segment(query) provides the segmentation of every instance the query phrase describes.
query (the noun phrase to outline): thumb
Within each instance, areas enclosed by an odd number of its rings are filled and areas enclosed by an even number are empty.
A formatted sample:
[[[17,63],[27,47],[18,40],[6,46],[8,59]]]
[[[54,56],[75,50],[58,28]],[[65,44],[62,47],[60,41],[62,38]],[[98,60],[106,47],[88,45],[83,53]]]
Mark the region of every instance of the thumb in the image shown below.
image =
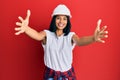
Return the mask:
[[[26,18],[28,21],[31,14],[30,10],[27,10],[27,14]]]
[[[100,31],[100,25],[102,20],[100,18],[97,23],[97,27],[96,30]]]

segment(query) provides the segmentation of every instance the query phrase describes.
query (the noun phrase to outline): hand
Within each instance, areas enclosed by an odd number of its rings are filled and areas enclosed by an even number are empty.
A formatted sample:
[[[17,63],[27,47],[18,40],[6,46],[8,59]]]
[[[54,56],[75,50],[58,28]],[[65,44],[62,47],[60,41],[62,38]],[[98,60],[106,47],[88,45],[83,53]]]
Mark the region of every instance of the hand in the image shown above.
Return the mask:
[[[25,32],[28,26],[29,22],[29,18],[31,13],[30,14],[30,10],[27,10],[27,15],[25,19],[23,19],[23,18],[19,16],[18,19],[22,22],[16,22],[16,25],[21,27],[15,28],[15,31],[19,31],[14,34],[17,35],[18,35]]]
[[[105,43],[105,41],[101,39],[106,38],[109,36],[107,35],[108,33],[109,32],[104,30],[108,27],[107,26],[103,26],[101,30],[100,28],[101,20],[100,18],[97,23],[97,26],[94,33],[94,39],[95,41]]]

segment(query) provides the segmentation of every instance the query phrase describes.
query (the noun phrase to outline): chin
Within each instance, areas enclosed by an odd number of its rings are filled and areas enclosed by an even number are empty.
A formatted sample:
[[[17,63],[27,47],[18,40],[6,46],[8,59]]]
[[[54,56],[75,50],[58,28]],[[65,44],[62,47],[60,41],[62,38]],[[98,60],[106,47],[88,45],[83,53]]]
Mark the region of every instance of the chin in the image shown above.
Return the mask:
[[[65,27],[57,27],[59,30],[63,30]]]

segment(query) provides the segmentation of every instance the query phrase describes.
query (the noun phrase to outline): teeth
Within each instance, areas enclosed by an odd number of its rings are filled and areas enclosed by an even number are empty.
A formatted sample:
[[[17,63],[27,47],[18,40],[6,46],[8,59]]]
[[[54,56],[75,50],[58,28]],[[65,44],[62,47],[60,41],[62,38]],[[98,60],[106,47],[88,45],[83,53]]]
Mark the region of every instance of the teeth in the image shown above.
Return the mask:
[[[61,27],[65,25],[63,24],[57,24]]]

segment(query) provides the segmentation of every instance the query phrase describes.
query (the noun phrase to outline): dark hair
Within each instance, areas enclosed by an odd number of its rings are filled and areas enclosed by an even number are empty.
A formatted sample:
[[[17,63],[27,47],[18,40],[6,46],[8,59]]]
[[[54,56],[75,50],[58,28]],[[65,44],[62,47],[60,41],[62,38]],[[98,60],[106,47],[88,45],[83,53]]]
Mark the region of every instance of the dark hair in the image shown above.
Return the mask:
[[[67,24],[65,28],[63,29],[63,33],[65,33],[64,36],[67,36],[69,33],[71,29],[71,25],[70,18],[69,16],[65,16],[67,17]],[[57,16],[56,14],[55,17],[54,15],[51,21],[49,29],[51,32],[55,32],[55,34],[57,29],[55,21]]]

